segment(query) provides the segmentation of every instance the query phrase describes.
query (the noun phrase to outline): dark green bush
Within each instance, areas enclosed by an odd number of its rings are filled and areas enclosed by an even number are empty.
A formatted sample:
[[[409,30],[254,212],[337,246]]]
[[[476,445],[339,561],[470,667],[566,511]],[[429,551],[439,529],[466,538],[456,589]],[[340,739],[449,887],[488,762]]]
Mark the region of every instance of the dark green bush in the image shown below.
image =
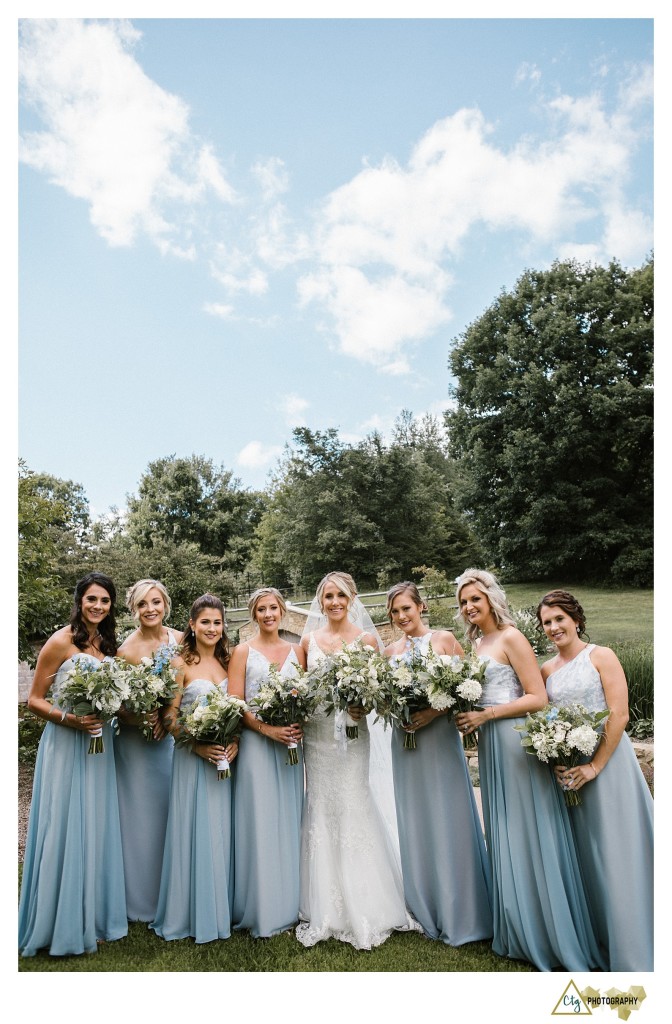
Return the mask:
[[[19,762],[28,765],[34,765],[39,741],[46,723],[32,714],[25,705],[19,704],[18,736],[18,754]]]

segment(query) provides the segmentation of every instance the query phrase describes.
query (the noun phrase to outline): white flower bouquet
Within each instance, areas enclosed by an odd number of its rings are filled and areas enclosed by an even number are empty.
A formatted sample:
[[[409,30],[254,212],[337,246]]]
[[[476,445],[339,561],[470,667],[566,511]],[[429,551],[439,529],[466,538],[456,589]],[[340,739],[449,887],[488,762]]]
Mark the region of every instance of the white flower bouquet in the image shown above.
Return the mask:
[[[527,715],[524,723],[512,727],[522,733],[521,742],[527,753],[552,766],[559,764],[568,767],[575,767],[587,758],[591,757],[600,739],[599,725],[611,714],[609,708],[593,713],[580,704],[550,705]],[[576,806],[582,802],[577,791],[565,790],[565,801],[568,806]]]
[[[192,704],[188,710],[178,716],[178,722],[184,730],[176,739],[177,745],[185,745],[194,740],[201,742],[216,743],[226,747],[242,731],[242,715],[248,708],[245,701],[235,696],[227,694],[221,687],[217,686],[204,693]],[[230,778],[231,774],[228,760],[224,757],[216,764],[219,780]]]
[[[121,659],[117,659],[119,671],[124,674],[131,694],[124,702],[125,708],[130,712],[139,716],[144,720],[140,728],[147,741],[153,741],[153,728],[146,720],[146,715],[170,703],[177,691],[176,672],[171,666],[171,660],[177,656],[178,649],[173,646],[161,645],[151,657],[143,657],[138,665],[131,665]]]
[[[312,675],[297,667],[294,676],[283,676],[276,666],[272,664],[265,682],[261,684],[256,694],[249,702],[250,707],[264,723],[272,725],[288,725],[308,720],[314,714],[317,707],[324,698],[324,692]],[[293,766],[298,764],[297,744],[290,744],[288,748],[288,763]]]
[[[113,722],[123,702],[128,699],[130,691],[127,681],[115,662],[107,659],[99,662],[86,658],[77,658],[72,668],[68,670],[58,693],[58,703],[61,708],[78,716],[95,715],[104,722]],[[92,754],[105,752],[101,728],[97,733],[91,735],[88,753]]]
[[[385,716],[387,720],[393,719],[406,726],[410,725],[413,712],[431,707],[429,691],[430,685],[434,686],[433,694],[435,702],[443,703],[446,698],[441,692],[439,684],[439,663],[436,655],[424,656],[416,643],[411,642],[410,646],[390,664],[385,679],[386,699]],[[415,732],[405,732],[403,747],[407,750],[417,749]]]
[[[323,660],[318,677],[322,686],[326,688],[325,697],[328,715],[335,710],[346,711],[346,737],[352,739],[358,738],[358,724],[347,712],[350,707],[362,707],[368,710],[380,708],[384,697],[384,689],[381,678],[387,667],[387,663],[375,649],[357,640],[330,654]]]

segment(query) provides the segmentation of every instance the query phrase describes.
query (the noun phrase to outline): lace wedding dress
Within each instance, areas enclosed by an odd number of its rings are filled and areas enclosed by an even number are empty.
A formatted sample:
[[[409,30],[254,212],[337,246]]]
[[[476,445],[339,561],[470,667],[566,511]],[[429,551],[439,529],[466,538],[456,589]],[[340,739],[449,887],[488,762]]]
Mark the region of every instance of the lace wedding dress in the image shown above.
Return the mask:
[[[418,927],[406,911],[400,868],[393,840],[373,797],[369,783],[370,736],[366,719],[359,720],[359,737],[342,742],[335,738],[334,717],[320,712],[304,726],[304,755],[307,783],[301,835],[300,876],[300,923],[295,934],[302,944],[309,946],[332,936],[359,949],[368,949],[383,943],[393,930],[410,930]],[[325,656],[311,634],[308,652],[308,669]]]

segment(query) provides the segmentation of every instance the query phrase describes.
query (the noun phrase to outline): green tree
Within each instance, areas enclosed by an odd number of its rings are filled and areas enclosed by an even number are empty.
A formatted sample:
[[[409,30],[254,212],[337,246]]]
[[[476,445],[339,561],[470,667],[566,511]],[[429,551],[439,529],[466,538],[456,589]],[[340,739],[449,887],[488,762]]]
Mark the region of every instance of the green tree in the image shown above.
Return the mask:
[[[339,567],[351,572],[362,587],[408,576],[420,560],[453,571],[474,559],[478,549],[468,528],[453,505],[449,459],[441,448],[440,431],[435,421],[412,428],[410,414],[404,414],[389,445],[375,432],[356,445],[345,445],[334,428],[323,432],[299,428],[294,431],[294,447],[287,449],[275,478],[268,507],[258,527],[255,561],[265,579],[300,581],[307,587],[312,586],[328,571]]]
[[[261,497],[258,493],[244,490],[228,469],[215,466],[211,460],[195,455],[185,458],[173,455],[152,461],[140,481],[137,496],[129,496],[126,530],[131,541],[141,548],[151,548],[161,541],[178,545],[194,544],[202,553],[217,557],[232,571],[243,571],[249,559],[254,529],[261,513]]]
[[[40,477],[30,471],[24,461],[20,459],[18,487],[18,657],[33,664],[35,660],[34,642],[45,637],[66,614],[70,603],[69,594],[58,574],[58,531],[67,520],[68,510],[64,503],[45,491],[40,482]]]
[[[571,572],[574,578],[599,578],[639,585],[650,584],[652,572],[652,454],[653,258],[631,273],[613,262],[607,267],[583,266],[573,261],[556,263],[547,271],[526,271],[511,293],[504,292],[456,341],[450,357],[457,408],[446,414],[451,449],[463,469],[458,485],[462,502],[490,556],[509,576],[532,579]]]

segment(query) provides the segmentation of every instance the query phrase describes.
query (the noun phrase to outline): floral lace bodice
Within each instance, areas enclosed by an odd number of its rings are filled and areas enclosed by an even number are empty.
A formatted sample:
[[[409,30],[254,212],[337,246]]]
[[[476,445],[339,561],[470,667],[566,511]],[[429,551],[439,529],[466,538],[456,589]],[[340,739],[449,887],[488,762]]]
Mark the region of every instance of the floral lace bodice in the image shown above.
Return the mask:
[[[552,673],[545,682],[550,703],[562,705],[580,703],[592,712],[607,709],[607,704],[600,676],[590,658],[590,653],[594,648],[595,644],[589,644],[570,662]]]
[[[482,694],[478,704],[483,706],[502,705],[518,699],[524,695],[524,689],[511,665],[500,663],[487,654],[482,654],[479,659],[487,662]]]

